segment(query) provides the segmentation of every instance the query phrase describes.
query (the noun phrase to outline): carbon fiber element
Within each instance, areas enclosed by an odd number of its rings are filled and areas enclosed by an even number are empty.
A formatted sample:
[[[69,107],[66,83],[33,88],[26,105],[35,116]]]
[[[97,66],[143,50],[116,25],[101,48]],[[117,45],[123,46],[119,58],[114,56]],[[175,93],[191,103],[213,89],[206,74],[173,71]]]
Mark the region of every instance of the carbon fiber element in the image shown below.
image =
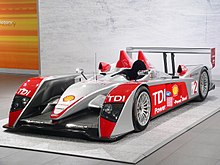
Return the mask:
[[[55,121],[51,120],[50,116],[51,112],[48,112],[41,115],[36,116],[23,119],[20,120],[19,123],[20,128],[24,127],[47,130],[51,131],[64,132],[74,133],[78,134],[82,134],[92,139],[97,139],[99,138],[98,133],[98,123],[99,111],[98,111],[86,109],[85,110],[67,118],[57,121]]]

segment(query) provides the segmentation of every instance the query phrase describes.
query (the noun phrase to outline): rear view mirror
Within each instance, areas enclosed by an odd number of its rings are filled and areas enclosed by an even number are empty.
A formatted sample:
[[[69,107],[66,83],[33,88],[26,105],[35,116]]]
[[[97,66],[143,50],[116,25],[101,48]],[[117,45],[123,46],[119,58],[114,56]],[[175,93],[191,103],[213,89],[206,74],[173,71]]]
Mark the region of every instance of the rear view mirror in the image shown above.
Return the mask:
[[[98,69],[102,72],[107,72],[111,69],[111,65],[107,63],[103,62],[100,62],[99,64],[99,68]]]
[[[84,74],[84,70],[80,68],[76,68],[76,73],[82,74],[83,72]]]
[[[82,75],[85,79],[86,80],[87,80],[86,76],[84,74],[84,70],[80,68],[77,68],[76,71],[76,73],[78,73]]]

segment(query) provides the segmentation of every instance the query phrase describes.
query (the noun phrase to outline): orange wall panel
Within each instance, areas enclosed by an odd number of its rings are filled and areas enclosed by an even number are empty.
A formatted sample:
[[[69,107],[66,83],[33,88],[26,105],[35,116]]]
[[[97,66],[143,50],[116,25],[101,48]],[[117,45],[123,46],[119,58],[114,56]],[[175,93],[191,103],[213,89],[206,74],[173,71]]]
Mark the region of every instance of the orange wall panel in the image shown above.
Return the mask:
[[[38,50],[39,52],[38,45],[38,27],[37,4],[37,0],[0,0],[0,68],[18,69],[22,69],[39,70]]]

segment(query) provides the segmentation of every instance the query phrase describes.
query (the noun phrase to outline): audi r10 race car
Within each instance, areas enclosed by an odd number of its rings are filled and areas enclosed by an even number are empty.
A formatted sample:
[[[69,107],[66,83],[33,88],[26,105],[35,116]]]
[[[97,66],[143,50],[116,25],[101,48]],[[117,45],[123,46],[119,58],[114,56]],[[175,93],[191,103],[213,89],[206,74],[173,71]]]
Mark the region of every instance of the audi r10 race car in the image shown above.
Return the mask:
[[[24,127],[61,132],[65,134],[69,132],[83,134],[93,139],[114,140],[132,131],[136,132],[143,131],[147,126],[151,119],[191,100],[195,100],[202,101],[206,99],[209,91],[215,88],[211,76],[211,69],[215,67],[215,48],[180,48],[158,47],[129,47],[125,51],[121,51],[119,59],[115,64],[111,64],[100,62],[99,66],[100,74],[88,79],[82,72],[83,77],[79,75],[63,76],[38,77],[29,79],[20,86],[15,95],[10,110],[8,123],[3,126],[9,130],[17,130]],[[209,67],[202,64],[196,65],[180,65],[175,70],[175,56],[180,55],[188,55],[210,55],[212,67]],[[148,54],[162,54],[164,63],[164,72],[158,71],[152,66],[143,53]],[[168,73],[168,67],[167,56],[171,56],[172,73]],[[132,61],[132,56],[138,60]]]

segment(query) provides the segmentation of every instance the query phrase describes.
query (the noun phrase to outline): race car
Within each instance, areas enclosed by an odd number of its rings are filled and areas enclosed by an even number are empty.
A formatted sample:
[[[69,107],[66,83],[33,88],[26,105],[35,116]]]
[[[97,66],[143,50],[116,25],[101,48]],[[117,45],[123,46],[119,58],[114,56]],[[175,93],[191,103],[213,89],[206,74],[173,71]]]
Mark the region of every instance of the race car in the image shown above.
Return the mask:
[[[72,133],[82,134],[92,139],[105,140],[115,140],[131,132],[139,132],[145,130],[150,120],[191,100],[195,100],[202,101],[206,99],[209,91],[216,87],[212,81],[211,69],[215,67],[215,48],[184,48],[162,47],[129,47],[124,51],[120,51],[120,56],[118,61],[114,64],[110,64],[103,62],[99,63],[100,74],[89,78],[84,75],[83,70],[77,70],[81,73],[68,76],[55,76],[30,78],[21,85],[17,91],[13,99],[9,115],[9,122],[3,126],[9,130],[19,130],[19,128],[23,128],[48,130],[62,132],[63,134]],[[180,64],[175,70],[175,56],[180,55],[210,55],[211,63],[210,67],[202,64],[194,65],[186,65]],[[158,71],[153,67],[144,54],[149,54],[162,55],[164,63],[164,71]],[[168,66],[167,57],[171,56],[172,73],[168,73]]]

